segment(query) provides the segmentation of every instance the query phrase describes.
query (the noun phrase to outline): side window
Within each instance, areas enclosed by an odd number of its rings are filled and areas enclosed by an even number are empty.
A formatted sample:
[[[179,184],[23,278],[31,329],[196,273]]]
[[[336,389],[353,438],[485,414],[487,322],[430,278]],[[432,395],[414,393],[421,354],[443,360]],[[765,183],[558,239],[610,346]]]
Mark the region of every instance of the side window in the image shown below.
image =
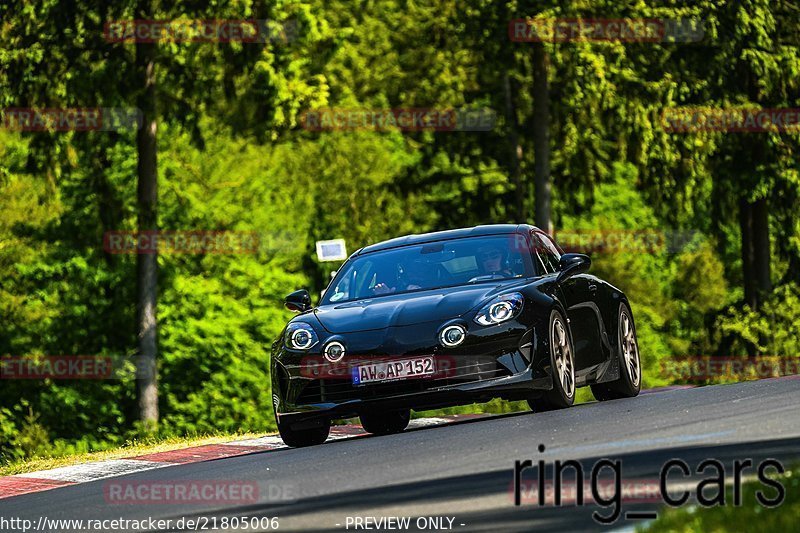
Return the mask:
[[[365,261],[360,270],[353,271],[353,278],[354,293],[351,297],[361,298],[362,297],[368,296],[371,288],[376,282],[375,264],[371,261]]]
[[[554,272],[549,263],[544,252],[545,248],[538,233],[532,231],[530,235],[532,243],[531,256],[536,270],[539,275],[545,275]]]
[[[550,236],[542,232],[538,234],[544,246],[544,252],[554,271],[558,271],[559,264],[561,256],[561,252],[560,251]]]

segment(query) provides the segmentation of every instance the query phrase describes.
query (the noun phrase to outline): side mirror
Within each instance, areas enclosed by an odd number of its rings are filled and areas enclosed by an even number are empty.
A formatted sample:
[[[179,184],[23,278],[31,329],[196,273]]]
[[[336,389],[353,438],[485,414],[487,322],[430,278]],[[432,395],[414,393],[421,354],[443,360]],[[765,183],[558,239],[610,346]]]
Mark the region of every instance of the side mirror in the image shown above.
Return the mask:
[[[589,270],[591,263],[590,257],[584,254],[574,253],[568,253],[561,256],[559,264],[559,273],[557,278],[557,282],[560,283],[568,278],[577,274],[586,272]]]
[[[311,309],[311,300],[309,292],[305,289],[301,289],[290,294],[285,298],[285,304],[286,308],[294,312],[304,312]]]

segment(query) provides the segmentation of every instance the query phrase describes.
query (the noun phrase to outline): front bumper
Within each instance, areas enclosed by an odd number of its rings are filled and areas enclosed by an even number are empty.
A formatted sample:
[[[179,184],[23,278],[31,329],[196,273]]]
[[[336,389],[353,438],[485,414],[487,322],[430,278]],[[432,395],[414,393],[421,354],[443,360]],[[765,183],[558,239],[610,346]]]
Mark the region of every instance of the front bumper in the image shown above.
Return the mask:
[[[361,332],[347,335],[348,353],[344,360],[336,364],[338,371],[332,371],[319,354],[301,354],[285,351],[274,354],[272,367],[273,397],[277,415],[282,423],[297,425],[326,419],[354,417],[364,412],[407,408],[422,410],[487,401],[493,398],[522,399],[536,389],[546,390],[552,387],[549,371],[549,362],[536,359],[538,339],[535,331],[516,321],[471,332],[464,344],[455,349],[447,349],[433,342],[441,323],[420,325],[393,329],[406,331]],[[381,360],[404,359],[432,354],[436,363],[437,373],[432,377],[354,386],[350,373],[351,367],[377,358]],[[442,365],[447,367],[446,371],[438,372]]]

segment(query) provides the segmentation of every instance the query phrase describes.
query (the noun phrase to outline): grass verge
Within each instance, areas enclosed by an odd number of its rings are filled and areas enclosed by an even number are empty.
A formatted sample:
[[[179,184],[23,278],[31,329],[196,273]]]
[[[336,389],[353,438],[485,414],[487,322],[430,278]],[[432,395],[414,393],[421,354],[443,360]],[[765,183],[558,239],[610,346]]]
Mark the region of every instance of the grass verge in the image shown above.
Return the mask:
[[[761,491],[766,498],[773,499],[777,497],[777,491],[773,488],[756,481],[745,483],[742,488],[742,506],[733,506],[732,488],[726,492],[726,505],[709,508],[694,506],[684,508],[670,509],[660,512],[659,518],[646,526],[641,527],[636,530],[650,533],[673,532],[685,533],[694,532],[714,533],[725,532],[752,531],[762,533],[797,531],[800,514],[800,466],[796,465],[781,476],[768,476],[779,481],[785,489],[785,500],[778,507],[768,508],[760,505],[755,494]]]
[[[55,468],[97,461],[113,459],[124,459],[144,455],[212,444],[222,444],[233,441],[264,436],[264,434],[241,433],[243,434],[213,435],[186,437],[150,438],[131,441],[120,447],[110,450],[69,455],[57,457],[35,457],[14,462],[0,466],[0,476],[28,473]]]

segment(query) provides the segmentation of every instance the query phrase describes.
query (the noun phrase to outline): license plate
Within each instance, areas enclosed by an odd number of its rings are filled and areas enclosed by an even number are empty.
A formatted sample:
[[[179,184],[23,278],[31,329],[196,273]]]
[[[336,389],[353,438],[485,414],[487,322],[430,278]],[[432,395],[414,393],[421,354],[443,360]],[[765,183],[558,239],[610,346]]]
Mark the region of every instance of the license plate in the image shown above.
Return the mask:
[[[434,357],[430,356],[405,359],[376,362],[369,364],[354,366],[352,369],[352,380],[354,385],[361,385],[370,383],[390,381],[431,376],[435,373]]]

